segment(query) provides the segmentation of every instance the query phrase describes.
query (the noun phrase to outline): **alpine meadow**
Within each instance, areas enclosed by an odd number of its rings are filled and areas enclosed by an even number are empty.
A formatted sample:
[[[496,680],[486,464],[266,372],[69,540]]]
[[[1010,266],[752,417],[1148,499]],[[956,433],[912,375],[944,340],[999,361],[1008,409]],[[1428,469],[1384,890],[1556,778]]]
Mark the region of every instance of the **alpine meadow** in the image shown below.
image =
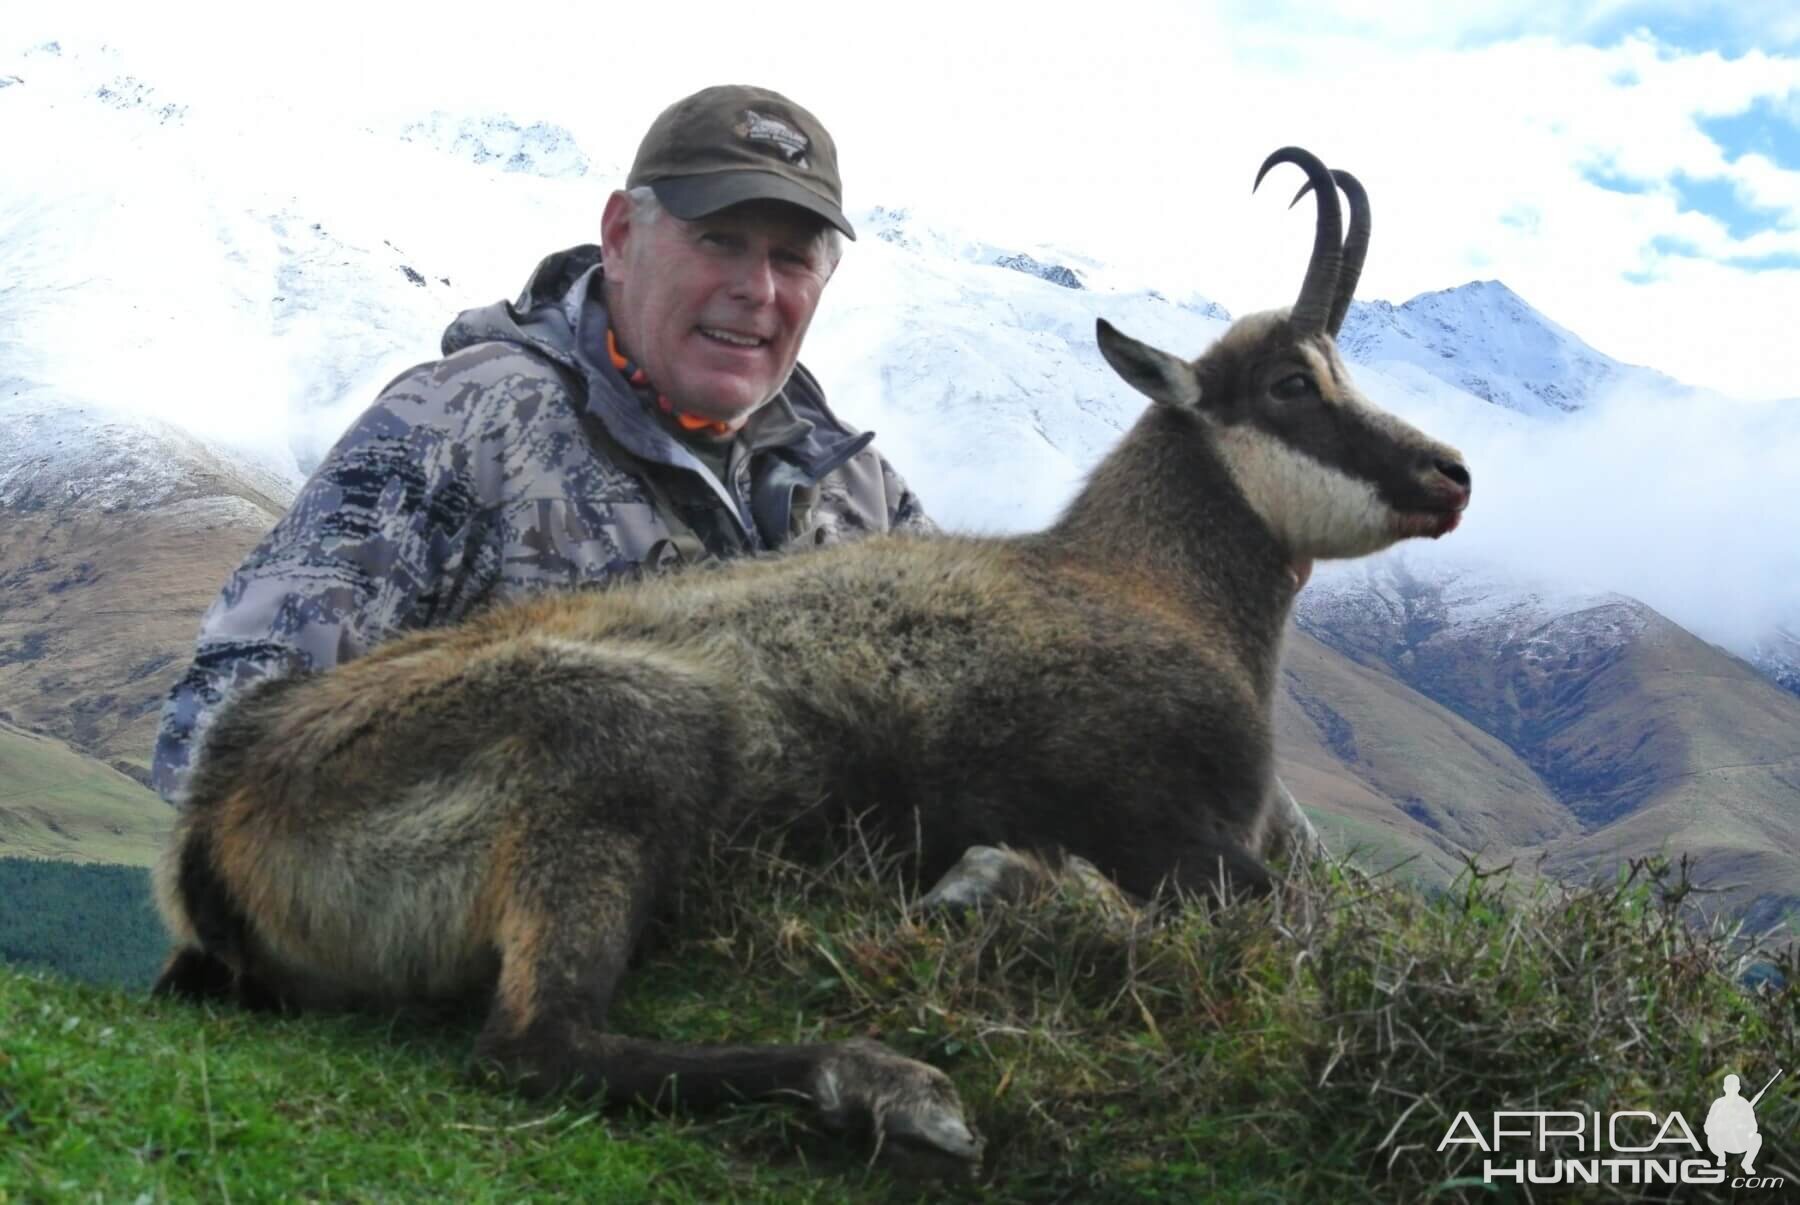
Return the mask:
[[[753,37],[729,7],[607,16],[555,0],[525,21],[327,6],[284,32],[197,13],[186,32],[102,1],[0,20],[0,1200],[1082,1201],[1775,1200],[1800,1176],[1800,369],[1773,319],[1800,278],[1800,29],[1778,8],[1643,5],[1369,15],[1132,1],[1087,28],[949,6],[869,21],[805,4]],[[180,809],[152,787],[163,708],[193,666],[200,620],[378,395],[436,354],[458,314],[510,297],[557,247],[600,256],[601,214],[649,120],[683,91],[748,78],[815,105],[836,139],[850,224],[799,359],[943,529],[675,568],[478,608],[457,624],[398,632],[332,670],[281,677],[229,696]],[[396,476],[346,489],[332,531],[371,532],[414,486]],[[552,542],[570,564],[615,554],[571,527]],[[429,536],[460,557],[472,526]]]

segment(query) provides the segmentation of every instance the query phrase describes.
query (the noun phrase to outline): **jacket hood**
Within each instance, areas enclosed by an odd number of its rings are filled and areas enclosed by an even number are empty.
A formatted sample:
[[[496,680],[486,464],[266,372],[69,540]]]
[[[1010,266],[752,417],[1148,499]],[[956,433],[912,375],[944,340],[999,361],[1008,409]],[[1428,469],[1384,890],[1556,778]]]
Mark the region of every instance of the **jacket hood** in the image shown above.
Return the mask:
[[[494,341],[526,346],[578,371],[582,367],[578,354],[581,311],[592,281],[583,279],[599,273],[602,253],[598,245],[584,244],[548,255],[535,268],[516,302],[501,301],[461,312],[446,329],[441,340],[441,353],[446,356],[476,343]]]
[[[440,343],[445,357],[482,341],[521,346],[568,368],[589,385],[584,404],[630,452],[646,460],[691,470],[713,485],[748,529],[753,511],[775,516],[765,520],[772,530],[783,530],[790,491],[797,486],[812,486],[867,447],[875,434],[855,431],[833,415],[818,384],[802,364],[745,430],[752,443],[775,455],[758,476],[755,499],[742,506],[693,455],[691,451],[647,415],[606,355],[603,336],[608,324],[601,284],[601,248],[590,243],[548,254],[533,271],[518,299],[465,310],[450,323]]]

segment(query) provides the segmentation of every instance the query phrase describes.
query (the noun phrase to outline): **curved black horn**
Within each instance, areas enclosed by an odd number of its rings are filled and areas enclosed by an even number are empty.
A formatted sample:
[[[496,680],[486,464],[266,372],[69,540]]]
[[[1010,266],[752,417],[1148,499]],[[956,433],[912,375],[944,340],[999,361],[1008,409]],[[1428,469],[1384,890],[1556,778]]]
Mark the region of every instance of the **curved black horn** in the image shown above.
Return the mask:
[[[1327,327],[1328,332],[1335,337],[1340,329],[1355,291],[1367,252],[1371,230],[1370,210],[1366,191],[1357,179],[1347,171],[1333,168],[1331,176],[1350,202],[1350,221],[1343,247],[1343,259]],[[1289,206],[1296,204],[1313,188],[1311,180],[1301,186]]]
[[[1293,307],[1290,320],[1295,329],[1302,331],[1324,331],[1330,315],[1342,256],[1343,232],[1336,188],[1329,171],[1317,157],[1299,147],[1280,148],[1268,156],[1258,171],[1253,191],[1273,165],[1284,162],[1297,164],[1305,171],[1317,195],[1318,215],[1313,252],[1299,296]]]

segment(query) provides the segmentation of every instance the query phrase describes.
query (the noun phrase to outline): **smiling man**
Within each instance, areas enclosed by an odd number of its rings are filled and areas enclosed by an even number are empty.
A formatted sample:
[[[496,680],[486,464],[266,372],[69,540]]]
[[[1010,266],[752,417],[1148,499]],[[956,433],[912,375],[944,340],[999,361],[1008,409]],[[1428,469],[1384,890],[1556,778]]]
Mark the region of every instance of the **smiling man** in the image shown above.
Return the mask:
[[[802,341],[852,228],[844,216],[834,143],[808,111],[768,89],[710,87],[665,109],[647,132],[623,190],[611,194],[601,218],[602,243],[554,253],[537,266],[518,301],[463,312],[443,335],[442,358],[411,369],[389,384],[322,462],[281,521],[233,574],[203,620],[195,659],[166,702],[152,775],[167,800],[181,804],[204,731],[227,698],[255,679],[331,667],[402,631],[454,622],[492,602],[552,587],[583,587],[675,564],[837,541],[876,532],[933,530],[917,500],[869,441],[832,415],[819,385],[798,361]]]

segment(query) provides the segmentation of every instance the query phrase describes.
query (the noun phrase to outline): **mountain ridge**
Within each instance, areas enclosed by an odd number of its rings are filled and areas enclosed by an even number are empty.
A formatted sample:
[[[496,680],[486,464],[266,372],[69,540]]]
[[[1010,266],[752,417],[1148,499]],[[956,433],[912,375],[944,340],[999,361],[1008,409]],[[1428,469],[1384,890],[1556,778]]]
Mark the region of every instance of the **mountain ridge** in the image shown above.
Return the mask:
[[[206,143],[227,125],[199,99],[159,121],[164,94],[111,58],[84,67],[59,54],[61,81],[31,77],[0,92],[0,113],[40,122],[47,137],[17,145],[19,171],[0,186],[0,421],[17,435],[0,452],[0,708],[114,767],[142,775],[161,698],[190,654],[195,625],[226,575],[283,510],[301,474],[396,370],[430,357],[455,310],[513,293],[549,245],[593,238],[598,170],[566,128],[514,115],[429,114],[408,125],[295,133],[296,155],[330,151],[367,175],[355,188],[293,174],[283,160],[253,155],[256,140]],[[1484,575],[1437,550],[1320,573],[1300,597],[1277,716],[1284,775],[1332,832],[1376,842],[1441,881],[1465,854],[1544,856],[1566,874],[1586,873],[1670,834],[1748,869],[1751,907],[1780,912],[1800,798],[1782,735],[1800,690],[1800,622],[1733,656],[1693,637],[1654,605],[1618,591],[1539,587],[1513,571]],[[808,338],[806,359],[850,421],[879,429],[881,447],[944,523],[963,530],[1020,531],[1046,524],[1144,405],[1102,362],[1091,335],[1100,314],[1149,343],[1194,355],[1226,328],[1230,313],[1194,288],[1135,279],[1070,250],[980,238],[901,207],[854,211],[865,238],[843,264]],[[1479,536],[1490,487],[1479,454],[1496,433],[1549,442],[1623,393],[1649,402],[1706,398],[1659,373],[1608,359],[1497,281],[1477,281],[1394,303],[1355,302],[1339,343],[1371,399],[1473,453],[1477,504],[1451,551]],[[134,208],[110,172],[55,174],[83,124],[110,131],[106,145],[200,216],[180,242],[161,213]],[[1715,833],[1697,823],[1709,791],[1728,791]],[[70,212],[107,224],[101,250],[92,230],[67,228]],[[93,92],[129,75],[120,110]],[[41,194],[25,184],[32,164],[61,191]]]
[[[1684,396],[1695,391],[1663,373],[1613,360],[1543,314],[1499,280],[1477,280],[1450,288],[1422,293],[1398,305],[1384,301],[1353,302],[1337,341],[1346,358],[1375,366],[1393,362],[1409,364],[1467,393],[1525,415],[1557,415],[1581,409],[1606,394],[1628,390],[1653,396]]]

